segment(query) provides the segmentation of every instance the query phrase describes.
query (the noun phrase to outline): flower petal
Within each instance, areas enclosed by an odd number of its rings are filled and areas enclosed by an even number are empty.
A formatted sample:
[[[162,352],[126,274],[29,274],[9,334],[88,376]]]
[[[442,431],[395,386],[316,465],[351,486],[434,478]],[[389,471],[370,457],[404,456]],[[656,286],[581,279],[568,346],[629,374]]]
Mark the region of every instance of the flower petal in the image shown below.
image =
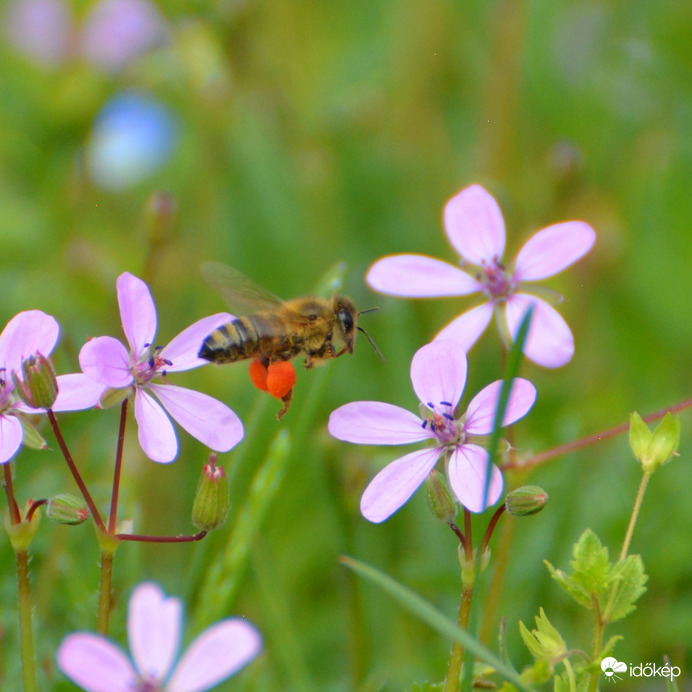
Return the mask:
[[[447,325],[434,337],[434,341],[445,339],[450,339],[456,341],[465,352],[468,352],[485,330],[491,319],[493,312],[493,304],[490,302],[486,302],[465,312]]]
[[[166,692],[200,692],[210,689],[223,680],[234,674],[258,655],[261,648],[261,638],[258,632],[251,624],[240,618],[232,618],[220,622],[207,629],[194,640],[183,656],[166,687]]]
[[[432,342],[420,348],[414,355],[411,363],[410,374],[414,390],[422,403],[437,405],[441,402],[450,402],[452,411],[456,407],[463,393],[466,381],[467,371],[467,359],[465,353],[456,341],[439,339]]]
[[[166,413],[155,399],[139,387],[135,396],[135,417],[138,423],[138,438],[141,448],[151,460],[161,463],[168,463],[174,460],[178,451],[178,443],[174,428]]]
[[[76,373],[57,376],[58,394],[52,408],[54,412],[82,410],[95,407],[105,389],[104,384],[96,381],[84,373]]]
[[[534,296],[523,294],[515,294],[508,298],[506,304],[506,317],[509,330],[514,339],[524,316],[530,305],[534,305],[534,309],[528,335],[524,345],[524,354],[534,362],[545,367],[554,368],[563,366],[572,358],[574,351],[574,341],[570,328],[558,312],[546,302]]]
[[[487,496],[487,502],[483,503],[488,467],[488,452],[479,446],[471,444],[466,444],[457,448],[451,456],[448,466],[448,476],[451,488],[461,503],[471,512],[480,513],[487,507],[496,503],[502,493],[503,485],[503,480],[501,472],[495,465],[491,465],[491,473]]]
[[[468,407],[464,428],[464,432],[477,435],[485,435],[493,432],[493,427],[502,387],[503,381],[498,380],[485,387],[473,398]],[[514,378],[512,384],[509,400],[506,407],[501,425],[502,427],[512,424],[527,414],[535,403],[536,395],[536,389],[532,383],[522,378]]]
[[[552,225],[537,232],[526,242],[517,255],[513,277],[514,281],[534,281],[544,279],[560,272],[585,255],[592,247],[596,239],[596,234],[592,227],[582,221],[570,221]]]
[[[446,204],[444,211],[444,222],[447,235],[451,243],[463,259],[478,265],[501,258],[505,247],[505,226],[501,211],[495,199],[480,185],[474,184],[461,191]]]
[[[432,297],[465,295],[480,290],[480,285],[475,279],[459,268],[451,264],[428,256],[413,254],[403,254],[384,257],[371,266],[366,276],[366,280],[373,289],[382,293],[410,297]]]
[[[153,384],[148,387],[158,398],[168,412],[184,430],[210,448],[218,452],[227,452],[241,440],[244,433],[242,423],[237,415],[227,406],[209,395],[178,386],[170,385]]]
[[[180,642],[182,614],[182,606],[179,599],[167,597],[158,585],[152,582],[145,582],[138,585],[133,591],[129,601],[127,626],[130,649],[133,659],[141,677],[161,683],[168,675],[177,655]]]
[[[23,429],[19,420],[15,416],[0,415],[0,464],[8,461],[15,455],[22,443],[23,439]]]
[[[441,448],[429,448],[410,453],[390,463],[376,475],[367,487],[362,496],[360,506],[361,512],[365,518],[374,523],[380,523],[385,520],[400,508],[423,482],[434,467],[441,452]]]
[[[234,319],[233,315],[226,313],[219,313],[198,320],[175,337],[160,352],[161,357],[172,362],[172,365],[166,368],[168,372],[176,372],[183,371],[209,364],[209,360],[201,359],[197,355],[204,340],[212,331]]]
[[[435,437],[430,431],[422,427],[422,420],[416,415],[402,407],[382,402],[364,401],[346,403],[331,413],[328,424],[329,433],[338,439],[357,444],[373,444],[396,445],[407,444]]]
[[[4,367],[7,373],[17,370],[21,367],[22,360],[38,352],[45,356],[50,355],[57,341],[59,334],[59,326],[55,318],[39,310],[31,310],[19,313],[10,320],[0,335],[0,366]]]
[[[101,336],[87,341],[80,351],[79,360],[82,371],[93,380],[113,388],[121,388],[129,385],[134,381],[130,368],[130,354],[120,341],[110,336]]]
[[[117,278],[117,294],[123,329],[132,353],[136,362],[140,359],[147,347],[153,343],[157,327],[157,317],[155,305],[149,289],[147,283],[126,271]]]
[[[60,645],[57,652],[58,664],[63,673],[78,685],[89,692],[127,692],[137,688],[137,675],[128,658],[121,649],[102,636],[89,633],[79,632],[67,636]]]

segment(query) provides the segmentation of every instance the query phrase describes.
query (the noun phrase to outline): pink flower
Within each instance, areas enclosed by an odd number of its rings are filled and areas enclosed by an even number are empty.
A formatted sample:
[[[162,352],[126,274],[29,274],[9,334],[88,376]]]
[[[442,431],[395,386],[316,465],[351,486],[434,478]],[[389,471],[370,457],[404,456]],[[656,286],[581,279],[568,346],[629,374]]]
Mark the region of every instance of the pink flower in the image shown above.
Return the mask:
[[[560,367],[570,361],[574,351],[573,336],[567,323],[549,303],[531,294],[531,282],[545,279],[558,273],[585,255],[595,243],[596,233],[585,221],[570,221],[551,225],[535,233],[525,244],[510,265],[503,265],[501,260],[505,247],[505,228],[501,211],[494,198],[482,187],[476,184],[464,189],[447,203],[444,213],[445,230],[452,245],[461,257],[461,267],[472,266],[466,271],[446,262],[422,255],[408,254],[388,256],[377,261],[370,269],[366,278],[374,289],[383,293],[411,297],[457,296],[480,293],[484,302],[462,314],[443,329],[436,338],[455,339],[467,352],[484,331],[495,310],[500,318],[501,334],[505,332],[514,339],[529,306],[534,305],[533,317],[524,347],[525,356],[545,367]]]
[[[225,312],[198,320],[163,347],[153,345],[157,327],[156,309],[148,287],[143,281],[129,273],[122,273],[117,281],[117,290],[122,324],[129,348],[113,337],[101,336],[88,341],[81,349],[79,359],[82,370],[88,377],[101,385],[102,393],[109,389],[128,389],[126,396],[134,395],[134,409],[140,445],[147,456],[156,462],[167,463],[177,457],[178,445],[174,428],[166,412],[186,431],[214,451],[227,452],[243,438],[243,426],[237,415],[224,404],[205,394],[170,384],[166,379],[167,373],[185,371],[208,363],[196,355],[204,338],[213,330],[234,318]]]
[[[57,653],[58,665],[65,674],[78,685],[89,692],[131,692],[160,689],[164,692],[204,692],[234,674],[258,655],[261,647],[261,637],[253,626],[241,618],[231,618],[220,621],[206,630],[193,641],[170,674],[180,646],[182,615],[181,602],[175,598],[167,598],[157,584],[144,582],[134,589],[129,604],[127,628],[132,660],[117,646],[103,636],[84,632],[70,634],[62,642]]]
[[[328,426],[330,433],[338,439],[359,444],[401,445],[429,440],[434,446],[404,455],[391,463],[376,475],[364,492],[361,501],[361,512],[366,519],[376,523],[384,521],[404,504],[432,471],[440,458],[444,459],[451,489],[464,507],[473,512],[480,512],[497,501],[502,493],[503,483],[501,472],[496,466],[489,467],[489,453],[480,446],[477,436],[487,435],[492,432],[502,381],[497,381],[487,386],[472,399],[465,414],[455,417],[454,413],[465,388],[468,359],[455,341],[439,339],[419,349],[413,357],[411,365],[411,382],[421,404],[421,417],[398,406],[381,402],[366,401],[347,403],[331,413]],[[502,426],[512,424],[527,414],[535,402],[536,390],[530,382],[517,377],[513,383]],[[491,473],[486,503],[484,496],[486,476]]]
[[[7,40],[26,56],[48,67],[61,64],[79,54],[92,64],[110,72],[116,72],[124,68],[135,60],[163,43],[169,32],[167,23],[155,4],[147,0],[100,0],[90,4],[84,18],[83,27],[79,27],[74,18],[71,3],[64,0],[11,0],[3,13],[4,29]]]
[[[23,414],[40,413],[41,411],[31,408],[18,399],[14,391],[12,373],[19,375],[23,359],[39,353],[45,356],[50,355],[57,341],[59,333],[59,326],[55,318],[39,310],[32,310],[19,313],[10,320],[0,335],[0,463],[6,463],[15,455],[22,443],[24,434],[21,418]]]

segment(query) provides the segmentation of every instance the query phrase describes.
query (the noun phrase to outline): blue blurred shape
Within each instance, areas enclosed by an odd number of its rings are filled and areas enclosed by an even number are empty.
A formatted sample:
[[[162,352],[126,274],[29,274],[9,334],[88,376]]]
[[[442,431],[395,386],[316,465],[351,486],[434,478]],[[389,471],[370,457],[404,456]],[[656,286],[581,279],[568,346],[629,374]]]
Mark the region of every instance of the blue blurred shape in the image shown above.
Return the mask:
[[[111,99],[98,115],[87,146],[86,161],[90,177],[96,185],[109,190],[125,189],[143,180],[161,168],[174,152],[178,136],[177,121],[171,110],[162,103],[147,95],[137,92],[124,92]]]

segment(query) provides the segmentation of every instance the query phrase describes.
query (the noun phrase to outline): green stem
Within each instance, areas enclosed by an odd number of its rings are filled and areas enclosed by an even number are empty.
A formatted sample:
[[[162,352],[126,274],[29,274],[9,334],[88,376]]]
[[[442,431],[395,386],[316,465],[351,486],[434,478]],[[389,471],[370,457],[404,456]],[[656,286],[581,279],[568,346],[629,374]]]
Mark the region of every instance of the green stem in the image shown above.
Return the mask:
[[[464,659],[465,649],[463,645],[455,641],[451,653],[449,662],[447,676],[444,685],[443,692],[458,692],[459,688],[462,665]],[[468,630],[468,626],[471,612],[471,605],[474,591],[472,587],[465,586],[462,591],[462,594],[457,623],[463,629]]]
[[[620,554],[619,560],[623,560],[627,554],[640,509],[642,504],[645,491],[651,475],[647,473],[644,473],[638,492],[626,534]]]
[[[24,692],[36,692],[36,680],[32,626],[32,610],[29,577],[29,556],[28,551],[17,551],[16,556],[18,583],[18,598],[21,654],[23,677]]]
[[[596,660],[602,652],[603,641],[605,626],[597,597],[592,594],[592,601],[594,620],[594,641],[592,651],[592,660]],[[588,692],[597,692],[600,675],[600,671],[596,669],[591,673],[589,681]]]
[[[109,621],[111,606],[112,579],[113,565],[113,553],[101,550],[100,581],[100,587],[98,607],[97,632],[104,635],[108,635]]]
[[[563,661],[563,665],[564,665],[568,676],[570,692],[576,692],[576,680],[573,668],[567,657]]]

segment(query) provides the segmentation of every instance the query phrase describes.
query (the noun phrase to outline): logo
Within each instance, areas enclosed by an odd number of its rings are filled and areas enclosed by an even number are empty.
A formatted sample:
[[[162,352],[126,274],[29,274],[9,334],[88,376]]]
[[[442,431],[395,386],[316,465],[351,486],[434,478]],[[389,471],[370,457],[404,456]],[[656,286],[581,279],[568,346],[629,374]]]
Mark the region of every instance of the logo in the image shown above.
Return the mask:
[[[629,673],[630,676],[637,677],[653,677],[658,676],[671,679],[671,682],[681,674],[681,668],[669,664],[662,666],[658,666],[653,663],[630,665],[628,670],[628,664],[619,661],[613,657],[605,657],[601,663],[601,668],[606,679],[610,682],[615,682],[622,679],[621,674]]]
[[[621,676],[617,675],[617,673],[626,673],[628,668],[626,663],[617,661],[614,657],[607,657],[602,660],[601,666],[602,670],[608,681],[613,682],[621,679]]]

